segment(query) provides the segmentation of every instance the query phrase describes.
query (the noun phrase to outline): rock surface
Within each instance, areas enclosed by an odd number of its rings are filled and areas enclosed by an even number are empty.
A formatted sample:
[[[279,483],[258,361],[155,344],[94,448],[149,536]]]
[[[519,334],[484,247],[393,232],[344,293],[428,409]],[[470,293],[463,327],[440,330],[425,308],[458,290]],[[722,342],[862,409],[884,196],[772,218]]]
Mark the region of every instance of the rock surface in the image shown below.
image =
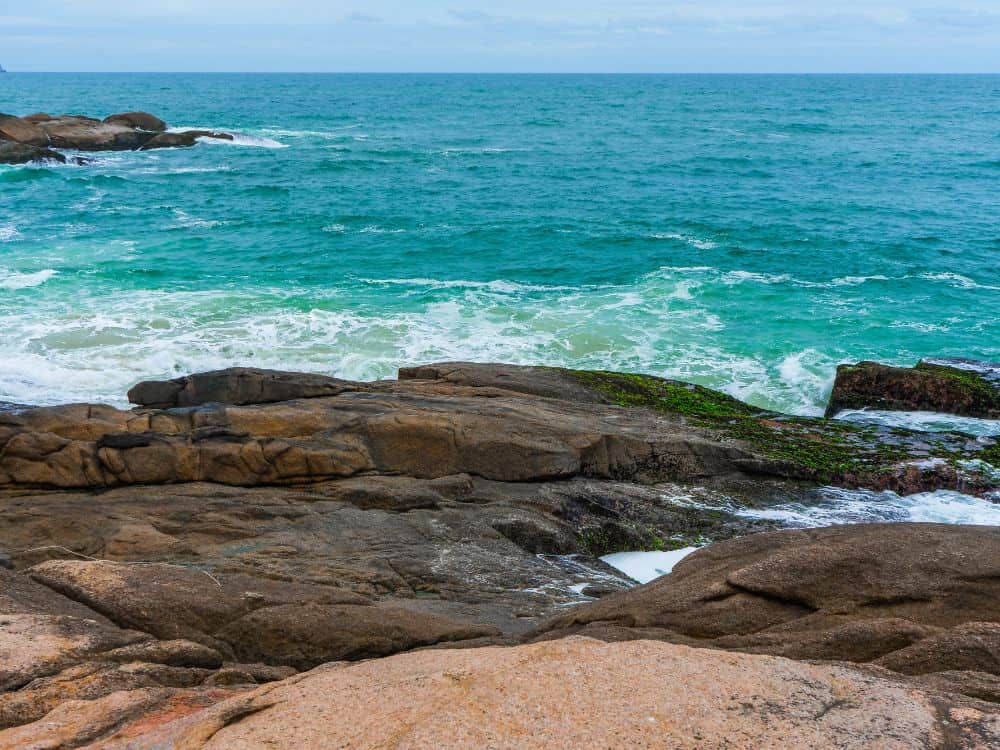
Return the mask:
[[[111,115],[105,118],[103,122],[109,124],[120,124],[130,128],[150,131],[161,132],[167,130],[167,124],[159,118],[146,112],[136,111]]]
[[[756,534],[712,545],[683,559],[670,574],[646,585],[566,611],[538,628],[531,638],[544,639],[579,634],[614,640],[649,638],[793,658],[874,663],[909,676],[948,671],[957,687],[960,672],[985,672],[1000,677],[1000,527],[923,524],[870,524]]]
[[[82,151],[117,151],[195,146],[199,138],[233,140],[233,134],[207,130],[195,130],[167,132],[167,124],[159,118],[146,112],[127,112],[108,116],[103,120],[81,115],[64,115],[54,116],[44,113],[38,113],[24,117],[0,114],[0,163],[17,164],[48,159],[65,160],[62,155],[48,149],[60,149]],[[26,159],[25,154],[32,154],[23,147],[44,148],[44,156],[37,152]],[[20,144],[20,150],[12,149],[12,144]]]
[[[234,369],[136,385],[128,396],[140,406],[130,411],[85,404],[38,408],[7,405],[0,409],[0,723],[0,746],[72,747],[165,740],[178,724],[194,726],[207,707],[250,690],[328,662],[382,657],[414,649],[513,644],[525,637],[544,640],[580,632],[609,640],[648,638],[804,659],[864,662],[869,672],[857,679],[892,679],[921,697],[945,691],[993,701],[997,696],[998,530],[910,526],[761,534],[711,546],[679,565],[669,592],[656,583],[619,595],[631,582],[596,558],[612,551],[688,546],[774,528],[733,514],[735,506],[811,501],[818,482],[905,488],[958,487],[984,493],[997,490],[996,477],[960,473],[960,459],[991,456],[996,443],[962,436],[891,432],[764,412],[705,388],[644,376],[446,362],[401,371],[399,380],[360,383],[297,373]],[[922,468],[933,454],[943,457],[938,468]]]
[[[922,361],[912,368],[900,368],[867,361],[854,365],[839,365],[826,416],[832,416],[845,409],[868,408],[890,410],[939,412],[990,419],[1000,419],[1000,364],[957,359],[937,359]]]
[[[102,715],[117,709],[124,720],[96,737],[94,712],[85,710],[0,734],[0,747],[77,747],[80,735],[99,740],[97,748],[139,750],[167,747],[213,750],[270,747],[429,748],[589,748],[624,747],[719,748],[754,750],[761,748],[957,748],[987,750],[1000,742],[1000,717],[994,705],[956,698],[841,666],[812,665],[772,657],[730,654],[655,642],[607,644],[588,639],[569,640],[519,647],[413,653],[349,666],[334,664],[196,712],[188,703],[175,713],[145,705],[139,719],[128,720],[129,694],[118,694]],[[170,697],[147,693],[144,700],[164,704]]]
[[[67,161],[65,156],[60,153],[47,148],[0,140],[0,164],[8,164],[15,165],[32,163],[33,164],[44,164],[50,162],[63,163]]]
[[[49,139],[46,133],[33,122],[14,116],[0,113],[0,140],[10,141],[30,146],[45,148],[49,146]]]

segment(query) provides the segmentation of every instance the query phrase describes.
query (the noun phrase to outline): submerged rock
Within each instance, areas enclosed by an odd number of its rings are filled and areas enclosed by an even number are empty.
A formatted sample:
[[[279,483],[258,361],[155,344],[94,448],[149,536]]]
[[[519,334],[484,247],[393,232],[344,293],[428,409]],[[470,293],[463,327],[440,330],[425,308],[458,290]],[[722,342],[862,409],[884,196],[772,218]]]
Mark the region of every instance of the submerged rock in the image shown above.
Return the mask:
[[[865,673],[845,666],[808,664],[765,656],[739,655],[653,642],[607,644],[588,639],[576,639],[518,647],[412,653],[348,666],[339,663],[227,700],[205,710],[165,711],[168,696],[152,696],[141,712],[121,710],[128,694],[78,712],[0,733],[0,749],[30,738],[45,747],[76,747],[83,727],[101,726],[100,717],[118,711],[118,726],[90,734],[107,750],[194,747],[211,750],[269,747],[427,748],[492,747],[500,748],[721,747],[749,750],[766,747],[832,749],[947,747],[986,750],[1000,742],[1000,715],[994,705],[942,694],[893,679],[891,675]]]
[[[899,368],[868,361],[838,367],[835,381],[827,410],[827,416],[832,416],[845,409],[861,409],[866,408],[902,411],[928,411],[991,419],[1000,419],[1000,365],[959,359],[923,360],[912,368]]]

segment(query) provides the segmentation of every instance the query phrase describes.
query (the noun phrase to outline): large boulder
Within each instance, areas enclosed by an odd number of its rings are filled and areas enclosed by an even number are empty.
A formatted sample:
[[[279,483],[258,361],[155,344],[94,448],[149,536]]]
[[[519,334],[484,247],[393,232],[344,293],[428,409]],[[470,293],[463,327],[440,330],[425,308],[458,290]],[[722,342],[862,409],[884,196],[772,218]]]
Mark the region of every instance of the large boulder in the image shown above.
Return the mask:
[[[1000,364],[956,359],[923,360],[912,368],[894,367],[869,361],[839,366],[827,410],[827,416],[833,416],[844,409],[872,409],[904,411],[929,411],[1000,420]]]
[[[49,144],[49,139],[44,131],[31,121],[14,116],[0,113],[0,140],[7,140],[31,146],[46,148]]]
[[[923,524],[872,524],[756,534],[708,546],[684,559],[670,574],[651,583],[559,614],[529,637],[543,639],[579,634],[612,640],[650,638],[794,658],[877,663],[905,674],[969,670],[1000,674],[998,629],[1000,625],[1000,527]]]
[[[296,399],[334,396],[349,390],[359,390],[358,384],[321,375],[246,368],[232,368],[224,370],[196,374],[166,381],[146,381],[138,383],[129,390],[127,396],[131,403],[150,408],[170,408],[180,406],[191,406],[214,402],[239,405],[276,402]]]
[[[55,148],[88,151],[109,151],[134,150],[139,148],[156,135],[154,131],[141,130],[119,122],[106,123],[96,119],[77,115],[65,115],[37,122],[37,127],[47,135],[51,147]]]
[[[48,162],[65,163],[67,158],[59,153],[50,149],[9,141],[0,141],[0,164],[9,164],[13,165],[26,164],[44,164]]]
[[[114,114],[105,118],[103,122],[109,124],[120,124],[131,128],[150,131],[161,132],[167,130],[167,124],[159,118],[146,112],[136,111],[123,113]]]
[[[204,138],[232,141],[235,137],[229,133],[205,130],[187,130],[189,131],[167,132],[160,133],[142,145],[141,150],[148,150],[164,148],[172,148],[191,147],[197,144],[199,139]]]
[[[951,696],[843,666],[806,664],[767,656],[739,655],[654,642],[607,644],[588,639],[569,640],[511,648],[424,651],[350,665],[335,664],[222,702],[204,711],[181,710],[174,715],[154,705],[95,736],[104,750],[149,750],[166,747],[197,747],[203,750],[341,747],[362,750],[391,747],[421,749],[470,747],[511,748],[728,748],[732,750],[809,747],[818,750],[942,747],[987,750],[1000,744],[1000,715],[994,705]],[[67,712],[0,735],[0,748],[11,748],[30,737],[40,747],[78,748],[77,733],[120,705],[116,703],[86,707],[73,719]]]

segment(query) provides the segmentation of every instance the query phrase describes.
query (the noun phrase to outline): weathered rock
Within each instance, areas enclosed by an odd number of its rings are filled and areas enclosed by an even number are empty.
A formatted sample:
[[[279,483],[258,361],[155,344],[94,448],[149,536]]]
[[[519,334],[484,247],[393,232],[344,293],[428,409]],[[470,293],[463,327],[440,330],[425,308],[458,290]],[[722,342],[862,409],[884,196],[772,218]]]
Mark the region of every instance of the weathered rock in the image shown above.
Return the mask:
[[[197,747],[205,750],[271,747],[430,748],[484,747],[507,748],[549,747],[556,748],[641,747],[758,749],[805,747],[823,749],[941,747],[986,750],[1000,742],[1000,716],[993,705],[957,698],[841,666],[812,665],[766,656],[739,655],[654,642],[603,644],[586,638],[514,648],[419,652],[347,666],[334,665],[238,696],[201,712],[184,711],[178,719],[152,709],[148,718],[123,723],[100,738],[104,750]],[[12,740],[33,736],[45,746],[77,747],[73,730],[96,725],[93,708],[71,722],[63,711],[56,721],[37,722],[0,738],[0,748],[13,747]],[[119,708],[122,697],[104,710]]]
[[[986,493],[1000,485],[997,475],[986,471],[974,477],[956,468],[959,459],[986,457],[997,445],[959,435],[935,434],[932,446],[924,433],[897,431],[883,435],[851,425],[761,412],[723,394],[682,383],[643,376],[540,369],[543,389],[551,394],[558,379],[566,383],[567,399],[528,393],[534,368],[463,365],[467,383],[420,379],[359,383],[288,373],[236,370],[137,386],[132,397],[145,403],[202,402],[189,408],[131,413],[82,406],[8,411],[0,416],[0,438],[7,446],[0,460],[0,486],[101,487],[125,484],[206,481],[237,485],[299,483],[375,473],[430,478],[466,473],[500,481],[541,481],[579,476],[640,482],[693,481],[714,477],[769,476],[908,490],[961,487],[964,491]],[[491,385],[504,372],[516,376],[519,391],[503,390]],[[948,459],[935,463],[912,461],[936,456]],[[477,366],[486,384],[473,381]],[[292,395],[299,400],[271,402]]]
[[[304,605],[286,605],[259,609],[230,624],[218,633],[218,637],[233,644],[238,659],[289,666],[299,670],[307,670],[327,662],[381,657],[423,646],[485,638],[498,635],[499,631],[489,626],[463,624],[447,618],[398,607],[308,604]]]
[[[0,731],[0,750],[67,750],[85,747],[89,748],[106,747],[113,741],[119,748],[127,747],[129,740],[139,736],[149,736],[151,730],[162,724],[174,721],[181,717],[196,714],[243,691],[219,686],[190,689],[153,688],[116,691],[94,700],[68,700],[55,708],[39,721]]]
[[[335,396],[349,390],[359,390],[359,384],[320,375],[245,368],[230,369],[196,374],[168,381],[145,381],[134,386],[128,393],[129,402],[142,406],[157,409],[200,405],[214,402],[238,405],[259,404],[297,399]]]
[[[141,150],[148,150],[162,148],[194,147],[200,138],[204,138],[233,141],[235,137],[231,134],[217,131],[197,130],[160,133],[142,145]]]
[[[688,556],[668,575],[644,586],[563,612],[539,628],[531,637],[544,639],[579,634],[614,640],[650,638],[796,658],[871,662],[908,674],[974,669],[1000,674],[1000,640],[1000,528],[925,524],[873,524],[757,534],[713,545]]]
[[[0,164],[10,164],[15,165],[32,163],[43,164],[48,162],[66,163],[66,157],[59,153],[49,149],[7,141],[0,141]]]
[[[929,411],[993,419],[1000,419],[1000,364],[951,359],[924,360],[912,368],[900,368],[867,361],[852,365],[839,365],[826,416],[832,416],[845,409],[869,408],[886,410]]]
[[[45,132],[32,121],[0,113],[0,140],[6,140],[37,147],[45,148],[49,146],[49,139]]]
[[[167,126],[165,122],[159,118],[146,112],[135,111],[111,115],[105,118],[103,122],[109,124],[120,124],[131,128],[152,131],[161,132],[166,130]]]
[[[137,129],[117,122],[107,123],[91,118],[77,115],[65,115],[37,122],[36,126],[46,134],[52,148],[70,149],[86,151],[103,151],[136,150],[155,136],[155,132]]]

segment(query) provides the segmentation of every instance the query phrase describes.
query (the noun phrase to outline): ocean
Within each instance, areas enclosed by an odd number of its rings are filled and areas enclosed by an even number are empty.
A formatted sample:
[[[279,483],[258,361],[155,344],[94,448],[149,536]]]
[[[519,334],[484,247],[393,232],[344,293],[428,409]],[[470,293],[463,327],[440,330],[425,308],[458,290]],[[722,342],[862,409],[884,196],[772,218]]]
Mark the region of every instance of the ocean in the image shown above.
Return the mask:
[[[87,166],[0,167],[0,400],[41,404],[88,400],[122,405],[126,388],[137,381],[236,365],[315,371],[358,380],[391,376],[400,365],[456,359],[640,371],[702,383],[758,405],[803,414],[821,414],[837,363],[868,358],[905,365],[929,355],[1000,359],[1000,76],[372,75],[8,74],[0,76],[0,111],[91,114],[146,109],[174,125],[223,129],[244,134],[235,141],[165,151],[96,154]]]

